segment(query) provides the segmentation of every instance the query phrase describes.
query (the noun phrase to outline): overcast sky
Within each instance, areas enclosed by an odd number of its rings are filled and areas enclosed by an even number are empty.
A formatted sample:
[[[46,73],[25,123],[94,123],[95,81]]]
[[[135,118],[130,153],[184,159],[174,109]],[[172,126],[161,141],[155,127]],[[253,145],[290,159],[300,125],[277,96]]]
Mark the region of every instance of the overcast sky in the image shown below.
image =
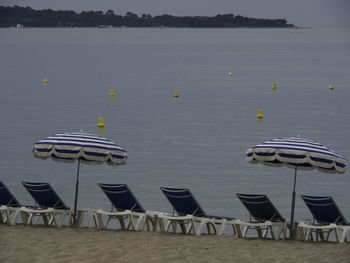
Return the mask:
[[[231,13],[235,15],[239,15],[258,18],[285,18],[288,22],[301,27],[306,26],[323,27],[328,26],[333,27],[335,26],[350,27],[350,0],[0,0],[0,5],[11,6],[15,5],[24,6],[28,6],[34,9],[73,10],[77,12],[93,10],[99,10],[104,12],[111,8],[117,14],[124,15],[129,11],[141,15],[145,13],[153,16],[157,15],[166,14],[181,16],[187,15],[192,16],[196,15],[211,16],[218,14],[226,14]]]

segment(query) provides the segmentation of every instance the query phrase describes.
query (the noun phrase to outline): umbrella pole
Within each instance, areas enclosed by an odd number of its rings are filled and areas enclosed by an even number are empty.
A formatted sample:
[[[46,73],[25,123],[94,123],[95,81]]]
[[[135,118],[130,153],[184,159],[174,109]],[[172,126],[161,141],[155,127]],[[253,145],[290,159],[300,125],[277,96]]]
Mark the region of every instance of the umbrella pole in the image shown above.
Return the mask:
[[[296,194],[295,190],[296,186],[297,168],[297,164],[295,167],[294,185],[293,187],[292,200],[291,214],[290,227],[290,239],[294,240],[295,238],[294,221],[294,216],[295,204]]]
[[[73,227],[77,227],[77,208],[78,194],[79,178],[80,163],[80,159],[78,159],[78,164],[77,173],[76,182],[75,193],[74,210]]]

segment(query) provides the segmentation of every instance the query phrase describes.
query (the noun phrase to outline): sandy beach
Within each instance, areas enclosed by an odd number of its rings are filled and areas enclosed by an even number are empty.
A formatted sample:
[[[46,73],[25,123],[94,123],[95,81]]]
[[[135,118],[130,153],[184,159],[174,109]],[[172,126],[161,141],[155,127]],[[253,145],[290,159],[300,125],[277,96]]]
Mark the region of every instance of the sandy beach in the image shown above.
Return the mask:
[[[1,262],[138,262],[258,262],[262,263],[267,262],[315,262],[319,263],[326,262],[350,262],[350,248],[349,244],[290,241],[280,241],[249,239],[239,239],[233,236],[194,236],[175,234],[165,234],[150,232],[139,232],[108,230],[104,231],[93,229],[78,229],[64,228],[60,229],[36,226],[29,227],[20,225],[14,226],[0,225],[0,252]]]

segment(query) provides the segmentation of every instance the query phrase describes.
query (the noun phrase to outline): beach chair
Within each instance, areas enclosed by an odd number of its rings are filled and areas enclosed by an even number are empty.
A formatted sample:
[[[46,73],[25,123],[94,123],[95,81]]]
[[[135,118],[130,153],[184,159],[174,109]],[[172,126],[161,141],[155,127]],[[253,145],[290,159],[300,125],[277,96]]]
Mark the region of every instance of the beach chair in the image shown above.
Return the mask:
[[[345,218],[336,203],[334,199],[330,196],[312,196],[302,195],[301,197],[313,216],[313,222],[301,222],[298,228],[303,240],[314,240],[313,235],[314,233],[317,240],[328,241],[331,233],[335,233],[335,238],[337,242],[345,242],[347,239],[347,234],[350,230],[350,224]],[[340,238],[338,230],[341,234]]]
[[[20,209],[21,205],[13,195],[2,181],[0,181],[0,222],[3,223],[7,223],[11,225],[12,225],[16,224],[17,218],[20,214]]]
[[[52,213],[52,209],[37,209],[32,206],[22,206],[1,180],[0,182],[0,213],[1,215],[0,220],[2,223],[6,223],[10,225],[14,225],[17,223],[17,219],[20,218],[23,224],[27,224],[29,217],[33,218],[34,217],[38,219],[42,217],[44,224],[48,225],[48,220]]]
[[[246,237],[248,230],[251,229],[256,230],[259,238],[266,238],[269,232],[270,232],[272,239],[276,240],[281,238],[285,239],[286,235],[287,222],[282,216],[267,196],[262,194],[245,194],[237,193],[236,195],[249,212],[250,216],[249,222],[241,221],[240,224],[244,229],[242,233],[242,237]],[[275,233],[274,228],[277,228],[277,234]]]
[[[172,227],[172,232],[176,233],[176,226],[179,225],[182,233],[200,235],[202,234],[202,229],[206,226],[208,234],[222,235],[226,226],[232,226],[234,234],[240,236],[239,229],[235,228],[238,220],[234,219],[236,218],[211,215],[206,214],[188,188],[171,188],[161,187],[160,189],[173,207],[173,214],[171,215],[167,214],[159,215],[159,222],[162,232],[168,232]],[[174,215],[176,211],[177,215]]]
[[[51,213],[50,220],[47,225],[52,225],[58,227],[62,227],[64,221],[66,217],[68,218],[67,225],[68,227],[71,223],[71,209],[64,204],[64,203],[49,183],[33,182],[22,182],[22,184],[32,197],[35,201],[38,208],[43,209],[51,209]],[[32,224],[32,215],[30,215],[27,224]]]
[[[154,219],[158,214],[158,212],[148,211],[145,210],[136,198],[130,189],[127,184],[108,184],[98,183],[100,187],[110,201],[112,205],[111,211],[107,211],[100,209],[97,210],[97,215],[99,222],[100,228],[107,229],[111,219],[117,219],[119,222],[121,230],[130,230],[139,231],[144,229],[151,230],[156,231],[156,220]],[[106,223],[103,222],[103,216],[107,217]],[[117,210],[113,212],[113,206]]]

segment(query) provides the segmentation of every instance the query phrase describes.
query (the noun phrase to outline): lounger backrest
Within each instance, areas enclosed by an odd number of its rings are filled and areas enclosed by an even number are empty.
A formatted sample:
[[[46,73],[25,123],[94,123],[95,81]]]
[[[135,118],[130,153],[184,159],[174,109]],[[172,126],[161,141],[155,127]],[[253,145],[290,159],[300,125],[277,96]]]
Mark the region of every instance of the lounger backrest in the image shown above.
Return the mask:
[[[49,183],[44,183],[26,182],[22,182],[23,185],[38,205],[42,208],[68,209],[70,209],[63,202],[54,190]]]
[[[343,224],[347,224],[347,222],[334,200],[331,196],[310,196],[302,195],[301,197],[309,209],[313,216],[316,221],[321,224],[328,224],[333,223],[342,225]]]
[[[104,193],[105,193],[107,197],[111,202],[117,211],[132,210],[130,211],[136,212],[145,213],[144,209],[133,194],[129,188],[126,184],[105,184],[99,183],[99,185]]]
[[[189,189],[183,188],[168,188],[162,187],[160,188],[179,216],[184,216],[189,214],[195,216],[201,217],[205,217],[206,215],[202,208],[201,207],[192,194]]]
[[[266,195],[250,194],[236,194],[236,195],[247,209],[252,217],[256,220],[259,221],[269,221],[280,222],[280,221],[284,222],[285,220]]]
[[[18,201],[16,199],[8,189],[2,181],[0,181],[0,205],[2,205],[12,207],[20,207],[20,205]]]

